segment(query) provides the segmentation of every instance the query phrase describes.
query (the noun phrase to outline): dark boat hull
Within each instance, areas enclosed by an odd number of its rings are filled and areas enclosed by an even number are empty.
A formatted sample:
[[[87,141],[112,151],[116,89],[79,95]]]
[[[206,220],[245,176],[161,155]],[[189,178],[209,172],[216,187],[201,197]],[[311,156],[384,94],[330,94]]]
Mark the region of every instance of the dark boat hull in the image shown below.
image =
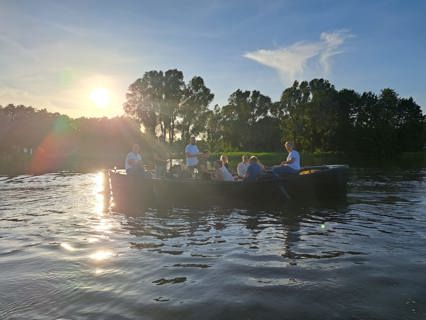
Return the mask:
[[[208,181],[189,179],[146,179],[135,176],[128,176],[124,174],[111,171],[109,173],[110,189],[114,205],[121,210],[129,210],[133,208],[141,208],[171,206],[201,206],[211,204],[223,205],[227,204],[238,205],[274,205],[281,204],[291,201],[318,200],[345,196],[348,177],[348,166],[336,165],[334,166],[327,166],[304,168],[303,174],[278,177],[266,176],[257,181],[251,182],[235,181],[237,182]]]

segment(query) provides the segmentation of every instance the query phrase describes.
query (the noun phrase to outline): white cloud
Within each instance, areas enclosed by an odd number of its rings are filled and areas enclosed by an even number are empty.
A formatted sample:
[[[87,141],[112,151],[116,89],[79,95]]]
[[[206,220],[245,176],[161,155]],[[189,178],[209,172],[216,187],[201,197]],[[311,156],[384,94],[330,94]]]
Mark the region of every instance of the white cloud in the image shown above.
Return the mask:
[[[244,57],[248,58],[270,67],[276,69],[285,82],[290,82],[296,79],[307,79],[311,77],[317,77],[326,76],[330,73],[331,58],[336,55],[342,52],[341,47],[345,40],[353,36],[346,30],[342,30],[330,33],[324,32],[320,34],[320,41],[312,42],[298,42],[286,47],[274,50],[262,49],[246,53]]]

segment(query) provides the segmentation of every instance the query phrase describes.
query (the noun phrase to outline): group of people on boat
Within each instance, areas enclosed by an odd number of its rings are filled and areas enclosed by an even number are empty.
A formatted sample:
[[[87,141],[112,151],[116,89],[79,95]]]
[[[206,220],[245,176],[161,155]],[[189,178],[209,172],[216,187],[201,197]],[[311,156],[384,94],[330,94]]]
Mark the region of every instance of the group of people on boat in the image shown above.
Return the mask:
[[[212,172],[208,170],[206,162],[209,157],[208,152],[200,152],[197,146],[195,137],[191,137],[189,143],[185,148],[186,166],[189,174],[194,177],[197,176],[202,179],[206,179],[220,181],[233,181],[237,180],[254,181],[267,171],[276,176],[284,174],[297,174],[300,170],[300,154],[293,148],[293,143],[289,141],[285,142],[284,146],[288,153],[287,158],[280,165],[276,165],[268,168],[263,165],[256,156],[250,156],[246,155],[242,156],[242,161],[237,165],[235,173],[230,167],[228,157],[223,155],[212,163],[214,168]],[[131,151],[127,155],[125,162],[125,166],[127,174],[135,174],[150,177],[150,174],[145,171],[143,164],[142,157],[140,153],[140,145],[134,144]],[[154,162],[156,166],[156,175],[160,177],[165,170],[157,171],[157,164],[161,164],[161,168],[165,167],[165,160],[155,157]]]

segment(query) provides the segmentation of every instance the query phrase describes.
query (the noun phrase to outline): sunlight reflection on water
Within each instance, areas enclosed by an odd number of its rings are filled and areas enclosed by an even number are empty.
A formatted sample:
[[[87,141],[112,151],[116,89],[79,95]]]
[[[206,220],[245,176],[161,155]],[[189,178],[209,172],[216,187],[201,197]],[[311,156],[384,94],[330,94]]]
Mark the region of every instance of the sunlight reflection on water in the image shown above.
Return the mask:
[[[92,260],[99,261],[103,261],[108,259],[112,257],[113,256],[113,252],[111,250],[103,249],[104,250],[99,250],[89,256]]]
[[[112,230],[113,226],[109,219],[100,219],[98,223],[94,226],[94,230],[98,232],[111,233],[111,228]]]
[[[61,247],[65,249],[66,250],[71,251],[75,251],[76,249],[71,245],[69,243],[63,242],[62,244],[61,242]]]
[[[104,180],[105,178],[103,173],[102,172],[98,172],[95,177],[94,180],[94,189],[95,205],[94,210],[97,215],[103,215],[105,210],[104,203],[104,193],[103,195],[104,187]]]
[[[345,203],[318,207],[292,207],[278,212],[220,208],[188,209],[173,209],[160,213],[151,209],[136,216],[109,212],[105,206],[103,174],[53,174],[42,176],[24,176],[0,181],[0,319],[201,319],[320,319],[326,314],[328,319],[426,319],[426,290],[423,283],[424,275],[426,230],[425,171],[420,171],[408,179],[402,174],[388,178],[384,184],[376,183],[377,177],[364,174],[353,178],[350,194]]]

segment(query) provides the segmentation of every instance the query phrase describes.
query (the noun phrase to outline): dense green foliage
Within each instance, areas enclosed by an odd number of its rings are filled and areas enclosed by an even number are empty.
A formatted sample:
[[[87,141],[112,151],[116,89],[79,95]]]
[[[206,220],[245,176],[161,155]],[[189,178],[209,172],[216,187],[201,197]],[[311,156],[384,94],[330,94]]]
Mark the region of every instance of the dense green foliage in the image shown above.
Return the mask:
[[[328,81],[321,79],[315,79],[309,82],[294,83],[292,87],[284,91],[279,102],[275,104],[275,113],[281,120],[282,136],[295,142],[301,150],[312,152],[317,151],[336,151],[355,157],[371,156],[380,159],[394,155],[400,152],[420,150],[424,144],[424,122],[421,109],[412,98],[407,99],[399,98],[395,91],[391,89],[383,89],[378,96],[371,92],[357,93],[352,90],[344,89],[338,92]]]
[[[383,89],[378,95],[371,92],[358,93],[349,89],[338,90],[327,80],[319,79],[297,82],[283,91],[279,101],[275,101],[256,90],[250,91],[236,90],[230,96],[226,105],[210,106],[214,96],[201,77],[195,76],[185,84],[182,71],[176,70],[150,71],[129,86],[124,107],[126,117],[104,118],[84,118],[72,119],[67,116],[20,105],[0,106],[0,167],[8,167],[27,158],[32,169],[43,169],[43,164],[47,167],[52,166],[53,157],[57,164],[72,160],[74,164],[80,161],[91,162],[90,157],[97,158],[92,162],[121,166],[122,157],[134,142],[140,142],[145,154],[161,149],[164,155],[170,151],[177,157],[182,157],[185,144],[191,135],[198,136],[200,150],[220,153],[245,150],[256,152],[269,152],[259,156],[268,164],[281,160],[282,151],[282,140],[292,140],[306,161],[309,155],[339,155],[340,159],[353,163],[360,159],[380,161],[392,158],[400,153],[422,151],[425,145],[426,125],[421,109],[412,98],[401,98],[393,89]],[[25,154],[22,159],[12,158],[18,154]],[[318,157],[304,164],[317,163]],[[235,154],[235,162],[241,154]],[[145,130],[141,132],[141,124]]]
[[[165,142],[165,133],[169,132],[169,142],[174,143],[179,132],[180,140],[186,141],[190,135],[197,135],[207,142],[209,149],[213,151],[251,150],[256,151],[280,151],[283,140],[292,140],[299,150],[311,153],[316,152],[333,152],[342,153],[350,157],[361,158],[368,156],[378,160],[395,155],[400,152],[421,150],[425,143],[425,124],[421,109],[412,98],[400,98],[393,89],[383,89],[379,95],[369,92],[359,93],[349,89],[336,90],[329,81],[322,79],[299,82],[295,81],[291,87],[284,90],[279,101],[273,102],[270,97],[264,95],[257,91],[243,91],[239,89],[231,94],[226,105],[208,108],[213,96],[200,77],[196,77],[188,84],[184,84],[182,71],[169,70],[164,73],[160,71],[150,71],[130,86],[124,108],[126,113],[134,117],[155,136],[159,131]]]
[[[176,133],[179,132],[183,138],[187,140],[190,135],[197,135],[203,132],[209,111],[208,106],[214,96],[205,85],[202,77],[195,77],[186,85],[183,80],[183,72],[176,70],[169,70],[165,72],[159,71],[154,71],[146,72],[143,78],[137,80],[130,86],[126,96],[126,102],[124,105],[124,111],[144,125],[147,132],[154,136],[159,135],[164,142],[167,139],[171,144],[175,141]]]

